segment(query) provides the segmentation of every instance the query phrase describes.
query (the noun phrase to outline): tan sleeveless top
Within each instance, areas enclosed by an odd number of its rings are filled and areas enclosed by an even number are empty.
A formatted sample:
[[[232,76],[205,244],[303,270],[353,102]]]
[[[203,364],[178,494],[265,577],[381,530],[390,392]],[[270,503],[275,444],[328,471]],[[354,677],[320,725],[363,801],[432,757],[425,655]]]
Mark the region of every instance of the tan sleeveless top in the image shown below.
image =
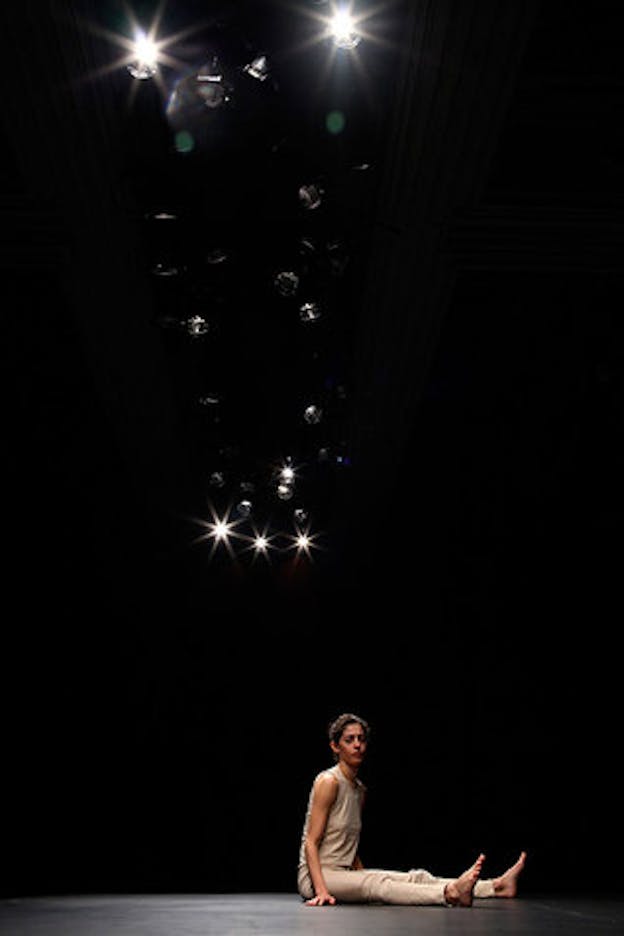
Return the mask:
[[[364,785],[357,777],[354,785],[345,777],[337,763],[334,767],[317,775],[314,782],[322,775],[327,774],[333,775],[339,782],[336,799],[329,812],[326,827],[319,846],[319,855],[321,866],[337,869],[351,869],[357,853],[360,839],[362,802],[365,789]],[[314,790],[313,784],[309,797],[301,841],[299,857],[298,878],[299,891],[304,896],[309,897],[313,896],[313,889],[305,854],[305,844],[309,823]]]

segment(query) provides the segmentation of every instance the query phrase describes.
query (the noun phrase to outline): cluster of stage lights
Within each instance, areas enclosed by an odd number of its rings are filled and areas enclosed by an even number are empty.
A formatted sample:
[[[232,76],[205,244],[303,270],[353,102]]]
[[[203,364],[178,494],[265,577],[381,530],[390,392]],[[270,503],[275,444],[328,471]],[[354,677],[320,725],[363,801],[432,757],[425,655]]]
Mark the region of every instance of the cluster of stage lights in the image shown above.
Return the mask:
[[[236,546],[243,552],[250,553],[254,559],[260,555],[267,560],[294,553],[298,557],[311,558],[313,550],[319,549],[320,533],[311,534],[308,511],[300,506],[293,511],[294,535],[282,532],[270,533],[268,524],[261,530],[252,518],[255,511],[254,504],[248,498],[254,495],[246,489],[254,486],[244,484],[240,487],[245,490],[243,498],[233,508],[231,503],[221,517],[213,504],[208,504],[213,521],[196,520],[202,531],[196,542],[212,541],[211,559],[220,546],[233,558]],[[281,501],[290,500],[294,495],[297,479],[297,472],[289,456],[274,473],[274,492]],[[245,524],[250,533],[240,528]]]
[[[148,34],[135,27],[135,40],[118,40],[128,51],[130,60],[126,59],[126,66],[130,74],[138,80],[146,80],[156,76],[159,63],[175,64],[174,60],[166,53],[166,48],[172,44],[174,37],[165,41],[155,41],[156,27],[154,25]],[[320,25],[319,39],[331,39],[336,49],[353,50],[360,44],[363,35],[361,24],[362,18],[355,16],[350,6],[332,6],[330,15],[314,14]],[[267,77],[268,71],[266,56],[259,56],[246,66],[244,70],[253,77],[263,81]],[[325,5],[324,0],[317,0],[317,6]]]
[[[252,521],[253,509],[250,501],[243,500],[233,509],[238,519],[231,519],[231,506],[221,517],[209,503],[212,522],[197,521],[203,530],[198,541],[212,541],[211,558],[221,548],[232,557],[240,551],[249,553],[253,558],[262,557],[267,561],[279,555],[289,554],[310,559],[313,550],[319,549],[319,534],[311,534],[306,510],[299,508],[293,512],[294,534],[270,533],[268,527],[260,530]],[[181,65],[169,52],[182,34],[158,40],[158,17],[147,34],[134,24],[134,41],[114,37],[127,53],[123,63],[132,77],[141,82],[153,78],[160,84],[159,64],[179,69]],[[362,27],[364,17],[354,15],[352,6],[336,5],[326,0],[309,0],[319,11],[310,13],[319,26],[316,36],[318,41],[330,40],[335,50],[353,51],[359,44],[365,34]],[[229,101],[228,87],[221,72],[219,63],[216,58],[193,78],[199,82],[203,103],[213,109]],[[281,501],[290,500],[294,494],[295,474],[291,463],[288,459],[278,475],[274,493]],[[252,78],[262,82],[269,76],[269,63],[264,55],[259,55],[242,70]],[[299,190],[299,197],[304,207],[311,209],[320,204],[323,192],[318,187],[308,186]],[[192,338],[204,335],[209,325],[196,315],[183,324]],[[300,316],[303,322],[317,321],[321,314],[317,303],[305,302],[300,308]],[[281,273],[276,276],[275,288],[283,295],[290,295],[293,285],[285,280],[295,274]],[[316,424],[322,417],[322,411],[316,405],[309,405],[304,412],[305,423]],[[185,88],[181,88],[170,97],[168,110],[176,100],[176,95]],[[172,270],[155,270],[160,275],[173,275]],[[240,527],[245,523],[250,533]]]
[[[243,520],[231,520],[230,508],[220,517],[211,505],[212,522],[197,521],[203,531],[196,542],[212,541],[210,559],[221,546],[232,559],[236,551],[235,546],[239,546],[243,552],[249,553],[253,560],[261,557],[268,561],[279,555],[289,554],[310,559],[313,550],[320,548],[318,542],[318,534],[311,534],[309,527],[299,529],[293,534],[271,534],[267,526],[261,530],[253,526],[251,534],[242,532],[239,527]]]

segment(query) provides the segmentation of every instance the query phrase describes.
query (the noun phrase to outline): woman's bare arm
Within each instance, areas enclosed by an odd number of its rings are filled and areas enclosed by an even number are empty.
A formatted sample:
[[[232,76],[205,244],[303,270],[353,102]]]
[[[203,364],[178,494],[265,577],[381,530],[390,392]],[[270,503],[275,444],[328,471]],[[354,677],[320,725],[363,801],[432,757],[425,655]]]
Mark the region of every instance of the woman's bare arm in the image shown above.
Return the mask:
[[[319,845],[325,830],[330,809],[335,802],[338,790],[338,781],[330,774],[323,774],[315,782],[312,802],[305,844],[305,854],[316,897],[306,902],[312,906],[321,906],[325,903],[335,904],[336,900],[328,891],[323,877],[319,855]]]

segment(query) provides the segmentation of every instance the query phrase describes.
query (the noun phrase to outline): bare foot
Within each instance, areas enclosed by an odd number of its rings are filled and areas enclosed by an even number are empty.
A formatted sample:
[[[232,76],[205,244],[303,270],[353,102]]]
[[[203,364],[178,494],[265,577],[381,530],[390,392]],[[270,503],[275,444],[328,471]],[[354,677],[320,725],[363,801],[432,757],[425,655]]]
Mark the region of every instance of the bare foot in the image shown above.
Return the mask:
[[[454,906],[471,907],[473,899],[473,891],[480,874],[485,859],[485,855],[481,854],[473,865],[459,877],[455,880],[446,885],[444,895],[448,903]]]
[[[509,898],[515,897],[517,893],[517,879],[524,866],[526,859],[526,852],[523,851],[520,855],[518,861],[499,877],[494,879],[493,883],[496,897]]]

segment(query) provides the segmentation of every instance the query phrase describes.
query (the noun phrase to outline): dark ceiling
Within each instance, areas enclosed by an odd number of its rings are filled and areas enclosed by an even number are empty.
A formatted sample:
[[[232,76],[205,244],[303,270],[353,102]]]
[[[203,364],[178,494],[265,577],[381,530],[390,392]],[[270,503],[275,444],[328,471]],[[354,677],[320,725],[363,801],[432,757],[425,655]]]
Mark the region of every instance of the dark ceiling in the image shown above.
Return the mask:
[[[130,30],[123,4],[84,2],[26,3],[3,13],[4,63],[12,82],[5,99],[3,162],[5,321],[11,423],[17,576],[28,583],[38,565],[54,593],[65,578],[107,588],[112,581],[170,581],[172,593],[200,606],[220,589],[242,595],[249,582],[271,589],[276,582],[310,590],[410,579],[413,570],[442,587],[463,578],[503,581],[524,553],[571,542],[561,531],[583,515],[581,538],[612,533],[621,442],[622,77],[614,5],[526,1],[361,3],[367,34],[355,51],[330,55],[331,42],[313,42],[328,4],[309,2],[179,3],[161,6],[159,36],[178,36],[168,49],[179,64],[162,66],[159,82],[132,80],[112,37]],[[219,513],[241,500],[240,482],[253,482],[255,522],[291,534],[294,506],[308,509],[312,531],[322,533],[312,567],[276,556],[271,565],[210,555],[210,544],[192,545],[213,505]],[[175,85],[215,56],[232,86],[230,105],[208,113],[182,107],[168,121],[164,107]],[[296,496],[286,503],[275,498],[273,469],[289,455],[301,472]],[[283,270],[298,272],[301,284],[295,297],[279,296],[273,278]],[[322,204],[306,211],[297,193],[304,183],[322,186]],[[308,298],[322,303],[323,319],[304,325],[297,310]],[[271,76],[260,83],[241,68],[263,53]],[[154,20],[158,4],[144,2],[132,11],[144,27]],[[322,423],[307,425],[302,414],[311,402],[323,407]],[[188,333],[191,316],[204,317],[211,331],[200,337]],[[175,134],[187,126],[195,134],[189,149]],[[177,276],[154,276],[157,264],[176,268]],[[176,214],[176,221],[148,220],[162,211]],[[226,478],[221,490],[209,481],[215,470]],[[345,126],[327,121],[337,111]]]

